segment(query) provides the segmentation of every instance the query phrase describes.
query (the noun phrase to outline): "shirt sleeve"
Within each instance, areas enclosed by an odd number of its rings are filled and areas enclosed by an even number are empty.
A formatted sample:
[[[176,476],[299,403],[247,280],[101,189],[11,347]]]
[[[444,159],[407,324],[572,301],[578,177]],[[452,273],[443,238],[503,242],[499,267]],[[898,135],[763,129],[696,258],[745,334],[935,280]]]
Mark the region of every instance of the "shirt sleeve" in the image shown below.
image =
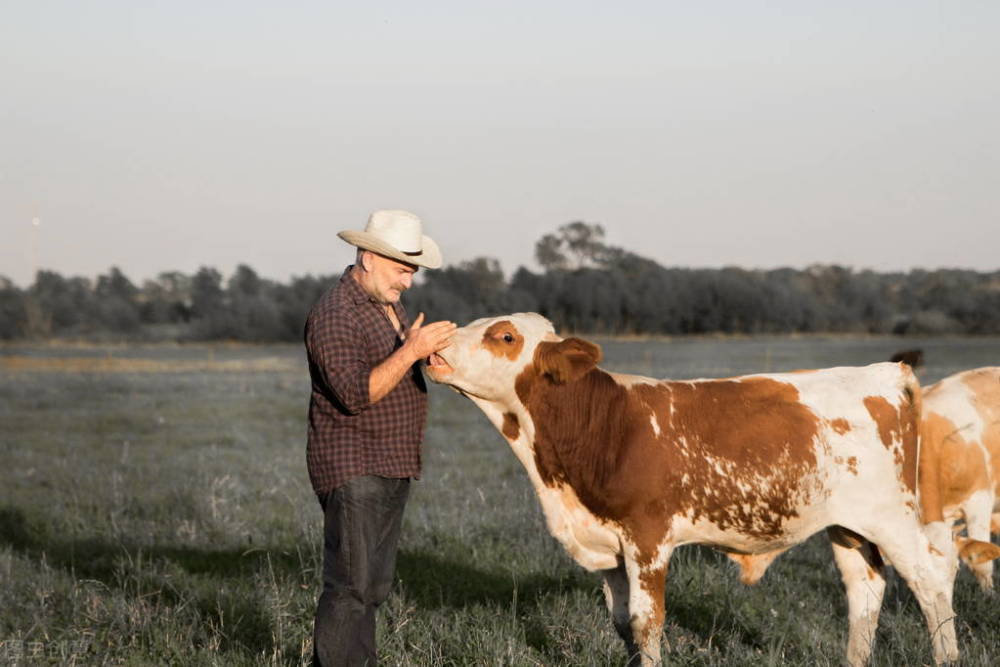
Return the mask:
[[[334,311],[326,313],[309,323],[307,344],[310,356],[315,362],[327,387],[334,395],[349,414],[358,414],[371,405],[369,385],[372,368],[367,359],[365,337],[357,323],[351,318],[343,317]]]

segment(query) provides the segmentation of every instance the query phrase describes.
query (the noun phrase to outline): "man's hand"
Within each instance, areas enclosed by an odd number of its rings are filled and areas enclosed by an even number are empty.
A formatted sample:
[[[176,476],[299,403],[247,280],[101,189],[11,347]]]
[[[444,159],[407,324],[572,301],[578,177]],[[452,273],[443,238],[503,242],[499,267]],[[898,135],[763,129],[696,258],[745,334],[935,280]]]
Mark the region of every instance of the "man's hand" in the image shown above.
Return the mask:
[[[404,346],[409,348],[409,352],[417,359],[424,359],[436,352],[449,346],[451,337],[458,326],[454,323],[449,321],[437,321],[423,326],[424,315],[421,311],[414,320],[407,334]]]
[[[420,313],[415,319],[406,336],[404,344],[385,360],[371,371],[369,382],[369,396],[372,403],[381,399],[395,387],[413,364],[450,345],[450,339],[458,326],[448,321],[439,321],[423,326],[424,314]]]

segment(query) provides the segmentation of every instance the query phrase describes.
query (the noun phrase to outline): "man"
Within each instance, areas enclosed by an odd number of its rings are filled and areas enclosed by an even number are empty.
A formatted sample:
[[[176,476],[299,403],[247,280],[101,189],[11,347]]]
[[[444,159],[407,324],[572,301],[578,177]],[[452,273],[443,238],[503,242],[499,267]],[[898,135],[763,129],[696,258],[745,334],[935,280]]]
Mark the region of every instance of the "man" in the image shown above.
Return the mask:
[[[419,478],[421,444],[426,414],[426,386],[418,362],[446,347],[457,325],[444,321],[423,325],[423,312],[410,324],[399,299],[420,267],[439,268],[442,262],[438,244],[423,234],[421,220],[410,212],[381,210],[371,214],[364,232],[342,231],[337,236],[358,248],[356,263],[346,269],[339,282],[314,305],[306,322],[305,337],[312,387],[309,414],[307,461],[311,483],[324,511],[323,589],[316,610],[314,633],[314,665],[376,665],[375,609],[388,595],[392,581],[403,511],[408,495],[410,478]]]

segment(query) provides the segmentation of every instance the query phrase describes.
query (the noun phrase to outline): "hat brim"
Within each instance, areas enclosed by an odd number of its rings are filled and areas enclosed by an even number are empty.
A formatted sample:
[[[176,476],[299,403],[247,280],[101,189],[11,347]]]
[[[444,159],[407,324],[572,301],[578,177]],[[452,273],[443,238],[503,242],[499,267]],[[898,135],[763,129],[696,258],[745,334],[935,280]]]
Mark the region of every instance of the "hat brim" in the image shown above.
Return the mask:
[[[370,233],[362,231],[346,230],[338,233],[339,237],[346,242],[359,248],[365,249],[401,262],[431,269],[438,269],[442,264],[442,256],[438,245],[428,236],[422,234],[422,252],[414,254],[403,252],[388,244],[378,237]]]

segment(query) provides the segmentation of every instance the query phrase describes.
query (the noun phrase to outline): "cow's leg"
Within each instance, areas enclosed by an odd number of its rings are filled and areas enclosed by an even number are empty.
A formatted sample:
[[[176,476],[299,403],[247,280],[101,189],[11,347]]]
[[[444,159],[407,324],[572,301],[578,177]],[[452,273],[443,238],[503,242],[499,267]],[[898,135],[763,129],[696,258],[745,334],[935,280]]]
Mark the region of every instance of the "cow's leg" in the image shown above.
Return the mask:
[[[898,522],[889,522],[875,539],[876,544],[888,557],[899,574],[907,583],[921,607],[931,636],[935,661],[939,664],[958,660],[959,654],[954,624],[954,614],[952,606],[952,590],[953,574],[949,577],[954,559],[954,542],[950,541],[940,549],[934,546],[946,538],[929,539],[927,534],[917,525],[914,517],[908,516]],[[925,527],[930,533],[939,532],[950,536],[950,529],[943,525],[935,532],[933,523]]]
[[[831,540],[834,557],[841,574],[848,601],[849,627],[849,637],[847,653],[848,663],[853,667],[863,666],[867,662],[876,630],[886,582],[883,575],[881,559],[872,544],[867,542],[856,548],[852,548]]]
[[[615,628],[625,645],[629,658],[629,665],[638,664],[640,652],[634,640],[630,623],[629,602],[629,581],[624,563],[620,563],[617,568],[605,570],[602,573],[604,578],[603,587],[606,603]]]
[[[661,545],[655,558],[643,560],[642,566],[636,561],[634,554],[626,557],[625,565],[628,579],[630,624],[633,639],[640,652],[640,664],[644,667],[649,667],[661,664],[661,638],[665,613],[664,606],[664,595],[667,566],[672,549],[670,545]]]
[[[980,490],[971,495],[962,506],[965,514],[967,534],[969,538],[986,542],[990,542],[990,528],[994,501],[992,491]],[[969,564],[982,590],[991,592],[993,588],[993,560],[975,564]]]

